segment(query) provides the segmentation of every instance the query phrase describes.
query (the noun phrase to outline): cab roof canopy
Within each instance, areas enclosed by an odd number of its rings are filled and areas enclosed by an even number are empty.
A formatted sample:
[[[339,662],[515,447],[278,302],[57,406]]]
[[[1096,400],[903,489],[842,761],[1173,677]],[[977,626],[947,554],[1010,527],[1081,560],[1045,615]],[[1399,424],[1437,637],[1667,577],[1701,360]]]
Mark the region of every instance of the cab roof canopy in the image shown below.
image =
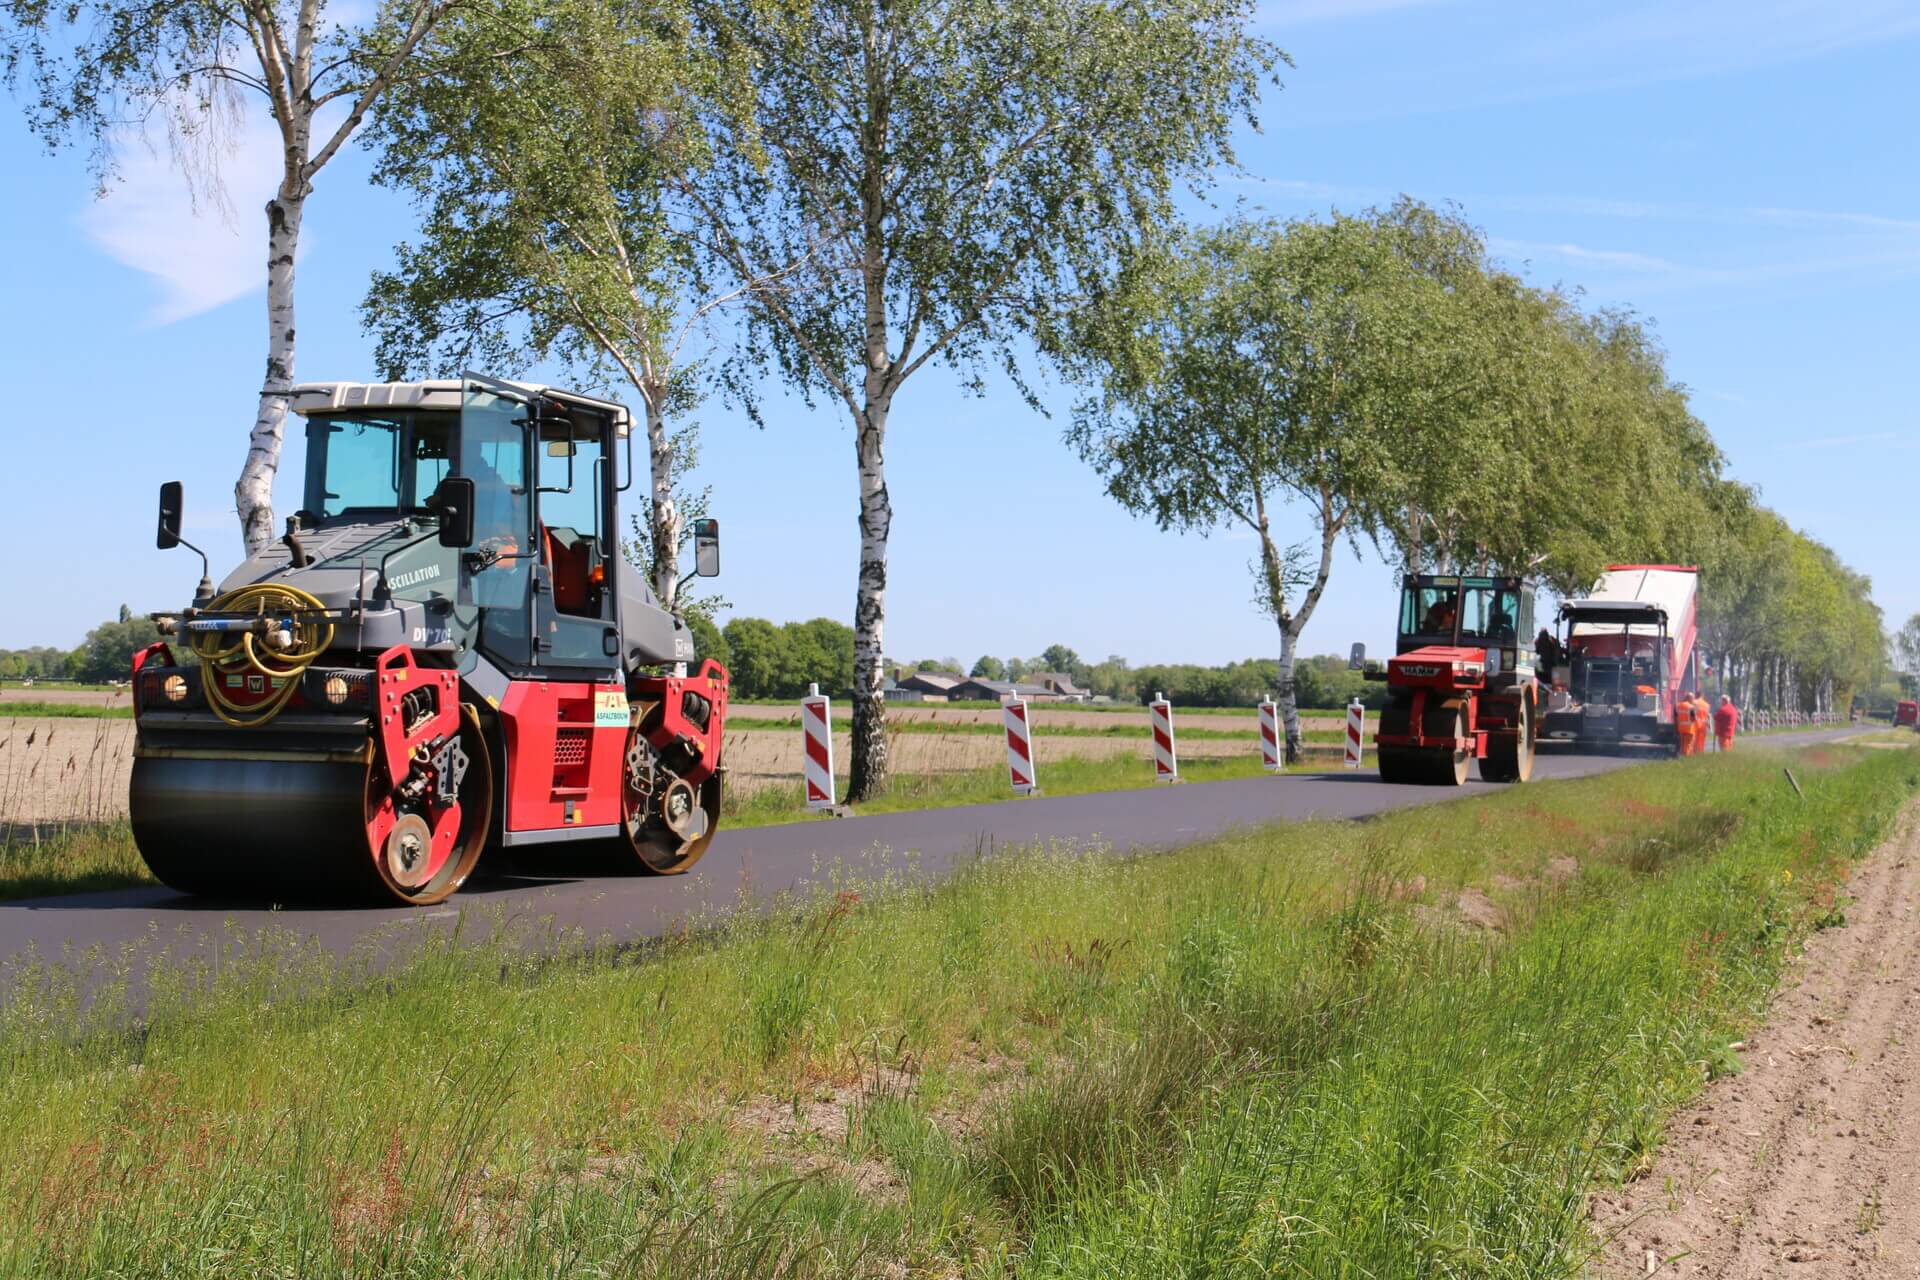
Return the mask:
[[[457,412],[461,407],[462,382],[454,378],[413,382],[364,383],[337,381],[299,383],[291,389],[291,408],[305,418],[372,409],[407,409]],[[618,436],[627,436],[632,417],[622,404],[548,386],[509,380],[504,385],[568,405],[614,416]]]

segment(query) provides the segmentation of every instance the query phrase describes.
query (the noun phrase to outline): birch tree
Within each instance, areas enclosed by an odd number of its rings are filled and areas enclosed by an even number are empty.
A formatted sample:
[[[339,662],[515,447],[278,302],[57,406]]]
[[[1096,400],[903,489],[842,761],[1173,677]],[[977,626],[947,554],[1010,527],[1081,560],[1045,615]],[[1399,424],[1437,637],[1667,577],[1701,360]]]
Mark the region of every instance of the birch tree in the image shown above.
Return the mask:
[[[1068,438],[1101,475],[1110,497],[1168,530],[1209,532],[1228,524],[1244,527],[1257,538],[1256,601],[1279,629],[1278,687],[1289,761],[1300,757],[1302,739],[1294,680],[1299,638],[1323,595],[1340,541],[1373,536],[1404,507],[1411,435],[1400,425],[1425,395],[1449,317],[1447,291],[1399,252],[1382,217],[1335,217],[1329,222],[1247,224],[1201,233],[1168,255],[1141,260],[1066,333],[1054,351],[1069,374],[1097,388],[1077,406]]]
[[[375,179],[410,192],[423,218],[418,239],[396,247],[396,268],[375,274],[362,310],[388,377],[453,372],[476,365],[517,370],[547,359],[561,360],[590,380],[625,382],[643,409],[649,482],[645,564],[654,593],[671,610],[677,602],[691,504],[705,499],[680,485],[696,447],[691,427],[674,424],[699,400],[696,378],[706,316],[730,297],[704,289],[686,232],[669,202],[669,176],[697,171],[709,158],[704,134],[694,125],[727,109],[726,77],[692,50],[680,12],[603,0],[526,3],[513,22],[541,26],[542,41],[510,61],[472,56],[489,45],[498,18],[457,15],[434,32],[424,52],[459,71],[395,87],[375,114],[369,138],[381,155]]]
[[[266,207],[267,358],[261,392],[234,498],[248,554],[273,540],[272,487],[279,461],[296,365],[295,271],[302,225],[317,174],[334,158],[387,90],[428,70],[416,60],[423,40],[460,0],[382,0],[368,20],[347,26],[328,19],[324,0],[0,0],[0,72],[11,87],[28,78],[28,124],[50,148],[84,139],[103,192],[116,176],[115,153],[126,128],[164,124],[177,166],[201,195],[222,199],[218,167],[225,139],[253,94],[265,102],[279,133],[280,182]]]
[[[1229,156],[1229,131],[1254,109],[1260,79],[1275,67],[1279,53],[1248,33],[1252,0],[860,0],[768,0],[762,3],[702,5],[701,21],[720,60],[751,75],[751,129],[720,123],[716,164],[680,188],[699,224],[707,260],[749,293],[751,346],[793,384],[843,407],[854,431],[860,547],[856,603],[850,801],[882,790],[889,768],[882,685],[888,543],[893,517],[885,466],[887,436],[902,387],[931,361],[942,360],[974,378],[993,361],[1017,377],[1015,338],[1105,273],[1130,246],[1171,220],[1174,190]]]

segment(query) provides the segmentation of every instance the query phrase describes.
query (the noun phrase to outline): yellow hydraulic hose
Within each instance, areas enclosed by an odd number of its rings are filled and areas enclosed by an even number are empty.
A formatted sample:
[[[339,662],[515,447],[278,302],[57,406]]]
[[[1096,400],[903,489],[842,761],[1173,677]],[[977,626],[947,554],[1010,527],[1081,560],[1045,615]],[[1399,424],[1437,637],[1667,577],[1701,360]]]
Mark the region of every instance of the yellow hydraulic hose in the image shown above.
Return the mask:
[[[223,722],[239,728],[259,727],[273,720],[292,697],[301,674],[331,643],[335,629],[330,621],[299,617],[299,611],[325,609],[321,600],[299,588],[277,583],[262,583],[239,588],[216,599],[210,608],[219,612],[253,612],[268,619],[292,615],[292,643],[285,651],[268,650],[254,631],[239,631],[237,640],[228,641],[229,632],[194,632],[189,644],[203,666],[202,684],[209,706]],[[242,705],[227,695],[222,676],[250,669],[266,677],[273,691],[265,702]]]

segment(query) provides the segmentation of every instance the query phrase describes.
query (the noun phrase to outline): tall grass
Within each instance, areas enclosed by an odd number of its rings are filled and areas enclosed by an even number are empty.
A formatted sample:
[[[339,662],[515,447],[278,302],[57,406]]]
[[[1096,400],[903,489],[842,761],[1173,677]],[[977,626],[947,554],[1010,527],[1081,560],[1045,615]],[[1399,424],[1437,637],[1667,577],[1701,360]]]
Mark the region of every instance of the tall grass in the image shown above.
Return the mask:
[[[936,887],[878,851],[764,916],[693,919],[654,946],[622,950],[493,919],[484,943],[442,934],[395,967],[392,937],[340,962],[291,937],[241,938],[174,970],[138,1028],[118,1016],[113,979],[87,996],[69,968],[16,969],[0,1024],[0,1267],[40,1275],[1302,1275],[1569,1275],[1581,1265],[1587,1189],[1645,1166],[1671,1106],[1738,1061],[1730,1045],[1761,1007],[1795,938],[1832,916],[1839,879],[1920,780],[1913,753],[1832,748],[1799,757],[1800,801],[1768,758],[1702,758],[1344,824],[1296,824],[1137,862],[1064,847],[982,860]]]

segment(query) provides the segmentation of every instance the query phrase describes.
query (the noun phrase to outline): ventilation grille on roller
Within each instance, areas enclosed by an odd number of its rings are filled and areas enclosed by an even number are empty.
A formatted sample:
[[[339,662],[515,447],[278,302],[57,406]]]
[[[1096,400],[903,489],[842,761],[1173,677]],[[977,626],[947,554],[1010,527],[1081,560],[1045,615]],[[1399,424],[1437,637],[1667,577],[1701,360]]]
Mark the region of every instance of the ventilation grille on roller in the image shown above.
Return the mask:
[[[586,761],[588,753],[588,731],[577,729],[563,729],[558,731],[555,747],[555,766],[562,768],[580,765]]]

